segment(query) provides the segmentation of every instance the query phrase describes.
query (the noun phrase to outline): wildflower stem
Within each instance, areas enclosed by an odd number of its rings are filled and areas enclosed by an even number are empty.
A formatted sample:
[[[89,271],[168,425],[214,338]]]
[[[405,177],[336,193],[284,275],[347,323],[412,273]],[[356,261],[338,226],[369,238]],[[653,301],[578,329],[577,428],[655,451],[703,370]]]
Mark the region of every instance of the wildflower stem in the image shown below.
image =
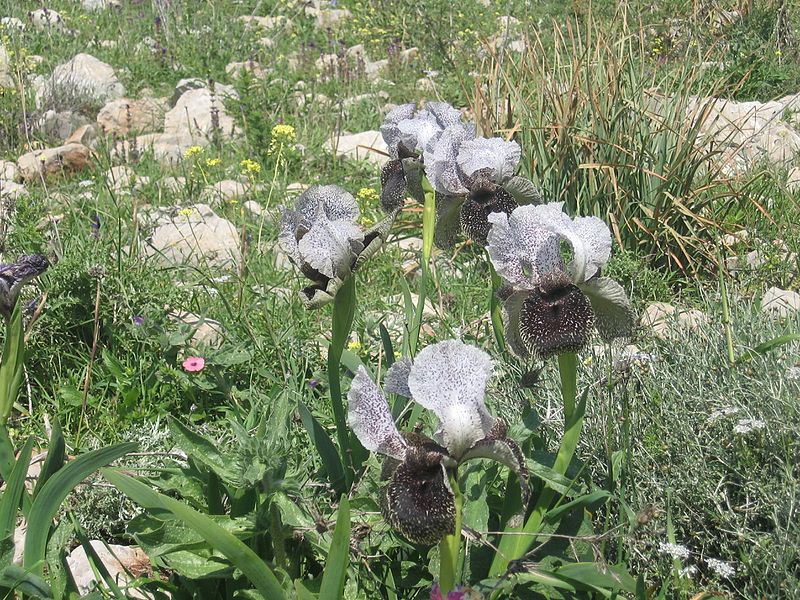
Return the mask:
[[[349,437],[341,391],[340,369],[341,357],[351,330],[354,316],[356,300],[355,287],[355,279],[352,275],[347,277],[335,296],[332,314],[332,337],[327,360],[329,389],[337,431],[337,436],[344,473],[345,488],[349,488],[352,480],[352,476],[350,468]]]
[[[454,590],[456,581],[456,577],[460,552],[462,509],[463,498],[458,485],[457,476],[450,477],[450,485],[453,491],[455,508],[455,529],[453,535],[446,535],[440,543],[440,565],[439,584],[442,598],[446,598],[448,593]]]
[[[502,280],[498,275],[491,260],[487,260],[491,274],[489,308],[494,336],[500,350],[504,351],[506,347],[505,343],[503,325],[503,320],[501,312],[501,303],[497,295],[497,292],[502,284]]]
[[[734,352],[733,339],[733,335],[727,291],[727,285],[725,279],[724,262],[721,250],[718,254],[718,266],[719,280],[722,308],[722,321],[725,334],[727,354],[728,359],[731,365],[735,364],[736,360]]]
[[[585,408],[586,393],[577,403],[577,356],[573,353],[566,353],[558,356],[562,398],[564,405],[564,418],[565,422],[564,433],[552,470],[559,475],[565,474],[574,454],[581,432]],[[524,535],[509,535],[502,538],[490,571],[490,576],[498,576],[505,572],[510,562],[519,559],[527,553],[536,538],[548,509],[555,496],[555,490],[546,486],[540,493],[531,515],[525,523],[521,531]],[[518,529],[506,528],[506,532],[519,531]]]
[[[430,262],[432,251],[436,216],[435,193],[425,178],[423,178],[423,187],[425,191],[425,197],[422,220],[423,232],[422,262],[421,266],[422,270],[419,291],[419,297],[409,341],[409,347],[411,355],[416,354],[423,314],[431,276]]]

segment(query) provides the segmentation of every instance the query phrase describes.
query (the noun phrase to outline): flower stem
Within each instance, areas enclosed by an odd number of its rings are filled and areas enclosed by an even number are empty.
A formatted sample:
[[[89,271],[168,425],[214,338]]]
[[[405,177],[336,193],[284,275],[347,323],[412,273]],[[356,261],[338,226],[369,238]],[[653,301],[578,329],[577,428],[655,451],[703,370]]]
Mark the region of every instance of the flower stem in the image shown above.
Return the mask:
[[[423,240],[421,268],[422,269],[418,297],[418,302],[414,317],[414,322],[410,332],[409,349],[412,356],[416,353],[422,322],[422,318],[431,278],[430,260],[432,252],[436,216],[435,193],[425,178],[423,178],[423,187],[425,191],[425,197],[422,221],[422,230]]]
[[[721,249],[718,254],[718,271],[722,308],[722,321],[724,329],[726,344],[727,356],[730,364],[734,365],[736,361],[733,342],[733,333],[730,315],[730,310],[729,306],[727,284],[725,278],[724,261]]]
[[[577,404],[577,356],[573,353],[566,353],[558,356],[565,425],[564,432],[552,470],[561,475],[565,474],[576,449],[582,427],[585,406],[583,402]],[[490,570],[490,576],[499,576],[503,574],[511,561],[519,559],[527,553],[535,540],[550,505],[555,496],[555,491],[545,486],[541,492],[530,516],[521,530],[521,535],[507,535],[502,538]],[[519,531],[508,527],[506,532]]]
[[[333,303],[332,320],[332,338],[328,353],[327,365],[328,369],[328,383],[337,431],[337,435],[345,481],[345,485],[348,489],[352,481],[352,474],[350,468],[350,451],[349,435],[341,390],[340,369],[342,353],[347,342],[352,326],[356,304],[355,279],[352,275],[347,277],[337,292]]]
[[[494,336],[500,351],[504,351],[506,347],[504,333],[503,319],[501,310],[503,305],[497,295],[498,290],[502,284],[502,280],[496,272],[494,267],[490,260],[487,260],[491,273],[489,308]]]
[[[459,561],[461,536],[462,506],[463,500],[458,484],[457,476],[450,477],[450,484],[454,494],[455,514],[455,529],[453,534],[445,536],[440,543],[440,563],[439,584],[442,598],[446,598],[448,593],[454,590],[455,587]]]

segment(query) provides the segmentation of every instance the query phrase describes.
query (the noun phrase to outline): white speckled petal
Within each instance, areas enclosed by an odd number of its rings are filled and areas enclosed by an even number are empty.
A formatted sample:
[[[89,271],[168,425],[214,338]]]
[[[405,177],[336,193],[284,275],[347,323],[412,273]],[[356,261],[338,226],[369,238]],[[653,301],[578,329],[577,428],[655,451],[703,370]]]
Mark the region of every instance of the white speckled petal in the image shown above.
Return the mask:
[[[611,247],[611,236],[610,231],[603,221],[596,217],[579,217],[573,221],[562,209],[564,203],[554,202],[531,207],[531,217],[538,225],[556,233],[570,243],[573,251],[573,258],[569,266],[569,271],[575,283],[581,283],[587,280],[597,272],[609,259]]]
[[[383,123],[380,128],[381,133],[384,140],[388,147],[390,155],[394,160],[398,158],[397,148],[400,141],[400,131],[398,128],[398,123],[403,120],[412,118],[414,114],[416,107],[415,103],[409,103],[398,106],[387,114]]]
[[[467,140],[467,130],[459,124],[447,128],[436,138],[429,143],[424,152],[423,159],[426,174],[433,188],[440,193],[451,195],[462,195],[468,192],[459,175],[456,159],[460,145]]]
[[[296,209],[308,221],[308,228],[323,214],[330,220],[334,221],[344,219],[355,221],[361,215],[356,199],[346,190],[336,185],[314,185],[299,196],[296,202]]]
[[[360,366],[348,393],[348,424],[364,447],[368,450],[389,456],[401,461],[405,459],[407,444],[398,431],[393,419],[385,396],[372,380],[363,366]]]
[[[400,134],[400,140],[407,149],[417,152],[422,152],[428,144],[433,138],[441,133],[442,129],[431,116],[417,116],[416,118],[403,120],[398,123],[398,127]]]
[[[344,220],[330,221],[322,215],[298,243],[298,248],[302,262],[306,263],[327,277],[337,276],[343,278],[348,274],[355,258],[363,248],[363,233],[355,222]]]
[[[301,258],[296,235],[297,229],[304,218],[301,213],[292,209],[285,207],[280,207],[280,229],[278,239],[278,245],[296,265],[300,264]]]
[[[509,284],[517,289],[532,289],[537,286],[542,276],[553,271],[564,269],[559,249],[559,235],[541,226],[531,210],[538,207],[529,205],[515,209],[509,216],[503,213],[491,213],[488,218],[491,226],[487,239],[487,248],[491,262],[499,275]]]
[[[411,369],[408,384],[412,397],[416,402],[435,413],[439,421],[437,436],[456,460],[479,440],[487,436],[494,421],[487,411],[484,402],[485,387],[492,370],[492,361],[487,353],[473,346],[467,345],[457,340],[448,340],[428,346],[418,354]]]
[[[457,160],[458,164],[464,173],[470,176],[478,170],[488,169],[491,174],[491,179],[497,183],[501,183],[513,176],[521,157],[521,149],[518,143],[514,141],[507,142],[498,137],[493,138],[480,138],[464,142],[459,149]]]
[[[411,395],[408,384],[408,380],[413,362],[408,358],[403,358],[393,363],[386,373],[383,384],[386,391],[390,393],[394,393],[410,399]]]
[[[444,129],[451,126],[461,124],[461,112],[445,102],[427,102],[425,106],[424,112],[431,114],[439,125],[440,129]]]
[[[612,241],[610,229],[603,220],[597,217],[592,216],[588,217],[576,217],[573,222],[578,235],[586,247],[586,264],[581,281],[587,281],[595,275],[601,267],[607,263],[611,253]]]

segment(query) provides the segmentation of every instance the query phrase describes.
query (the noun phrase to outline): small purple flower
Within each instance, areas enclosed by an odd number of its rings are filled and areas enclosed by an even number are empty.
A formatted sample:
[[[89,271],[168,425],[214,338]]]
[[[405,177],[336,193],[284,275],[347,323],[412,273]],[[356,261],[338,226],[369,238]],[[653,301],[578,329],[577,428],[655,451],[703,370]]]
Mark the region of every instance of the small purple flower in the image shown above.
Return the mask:
[[[313,389],[316,389],[320,384],[319,380],[314,379],[310,379],[307,383],[307,385]]]
[[[132,318],[132,322],[134,326],[139,327],[143,326],[144,325],[145,319],[143,316],[139,315],[134,315]]]

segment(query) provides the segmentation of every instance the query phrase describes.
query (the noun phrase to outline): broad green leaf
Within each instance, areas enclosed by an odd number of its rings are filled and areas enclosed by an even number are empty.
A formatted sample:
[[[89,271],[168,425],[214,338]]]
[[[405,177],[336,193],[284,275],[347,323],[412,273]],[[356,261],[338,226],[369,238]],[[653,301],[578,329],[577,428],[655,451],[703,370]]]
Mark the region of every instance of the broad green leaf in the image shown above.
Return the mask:
[[[65,442],[59,420],[55,419],[53,423],[51,436],[46,457],[33,492],[34,499],[50,477],[63,467],[65,456]]]
[[[16,565],[8,565],[0,571],[0,589],[16,591],[34,598],[38,598],[49,599],[53,597],[50,588],[45,580],[23,568]],[[8,596],[14,598],[13,593]]]
[[[395,361],[395,354],[391,338],[388,331],[383,323],[379,323],[379,330],[384,352],[386,368],[389,369]]]
[[[43,574],[48,536],[54,517],[69,493],[87,477],[101,467],[107,465],[137,448],[137,443],[123,443],[99,449],[83,454],[66,465],[51,477],[43,486],[33,503],[28,516],[28,527],[24,549],[23,566],[35,574]]]
[[[18,302],[14,308],[12,315],[6,326],[6,335],[3,350],[3,354],[0,360],[0,424],[5,425],[9,417],[16,398],[23,374],[24,348],[24,330],[22,316],[22,303]]]
[[[597,277],[578,285],[590,300],[595,316],[595,324],[599,334],[606,341],[621,337],[626,337],[631,335],[636,322],[636,318],[633,308],[623,287],[614,280],[604,277]]]
[[[369,373],[373,373],[369,366],[364,364],[360,357],[356,353],[346,349],[342,350],[341,363],[345,368],[353,374],[357,372],[359,366],[363,366],[367,369]]]
[[[607,501],[614,496],[603,490],[597,490],[589,494],[581,496],[571,501],[550,510],[544,515],[544,522],[552,524],[558,522],[562,515],[576,508],[586,508],[598,503]]]
[[[19,455],[0,499],[0,541],[13,534],[15,529],[18,510],[20,506],[22,496],[25,492],[25,481],[30,462],[34,439],[29,437]]]
[[[295,585],[295,591],[297,595],[297,600],[317,600],[317,596],[306,588],[302,582],[297,578],[294,583]]]
[[[342,597],[347,569],[350,561],[350,509],[347,496],[343,494],[341,498],[330,550],[326,562],[319,596],[319,600],[338,600]]]
[[[229,533],[208,517],[196,511],[178,500],[165,496],[133,478],[109,469],[103,469],[102,474],[111,483],[135,502],[150,510],[167,510],[200,534],[208,544],[218,551],[246,576],[253,585],[267,598],[279,600],[286,597],[284,592],[272,571],[248,546]]]
[[[152,512],[138,515],[128,523],[127,533],[133,535],[138,544],[146,550],[148,555],[152,557],[164,555],[183,550],[199,550],[210,547],[200,533],[190,527],[183,522],[174,518],[171,513],[165,513],[163,518],[155,517]],[[253,525],[250,519],[243,517],[233,519],[225,515],[206,515],[213,521],[232,535],[243,540],[253,536]]]
[[[192,580],[217,579],[231,576],[233,569],[231,563],[220,556],[214,556],[209,549],[193,551],[189,550],[180,550],[156,557],[168,568],[175,571],[185,578]]]
[[[15,464],[15,449],[13,443],[10,439],[5,423],[0,422],[0,475],[7,481],[10,476]]]
[[[303,402],[299,400],[298,405],[298,410],[300,418],[316,449],[321,459],[325,470],[332,485],[341,485],[344,480],[344,473],[340,457],[333,443],[327,433],[313,416],[309,410]]]
[[[170,418],[169,422],[170,430],[174,437],[177,446],[186,452],[189,457],[204,465],[228,484],[234,484],[238,483],[237,471],[231,468],[232,460],[221,453],[218,445],[193,431],[174,418]]]
[[[623,566],[602,564],[591,562],[571,563],[562,566],[555,570],[558,575],[563,576],[587,586],[597,589],[619,590],[634,594],[636,590],[636,581]]]

